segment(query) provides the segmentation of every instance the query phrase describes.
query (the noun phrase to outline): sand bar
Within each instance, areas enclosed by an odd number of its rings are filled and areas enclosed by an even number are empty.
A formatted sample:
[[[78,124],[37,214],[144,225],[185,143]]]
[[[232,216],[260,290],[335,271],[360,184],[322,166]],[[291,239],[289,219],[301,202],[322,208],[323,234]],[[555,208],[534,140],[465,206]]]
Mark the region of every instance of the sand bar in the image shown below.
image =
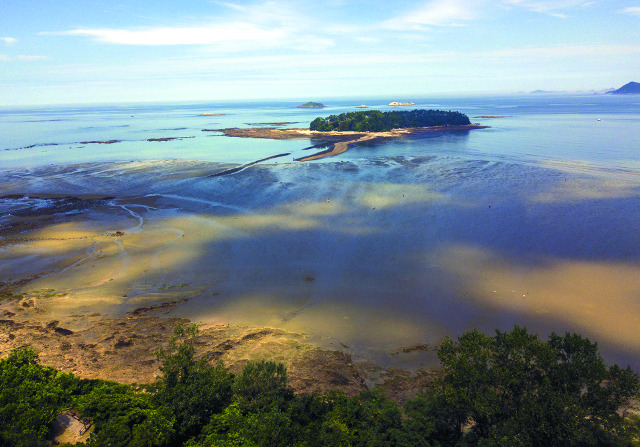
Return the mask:
[[[272,139],[278,140],[308,138],[316,140],[336,141],[331,149],[314,154],[310,156],[297,159],[297,161],[309,161],[337,155],[346,152],[351,144],[367,141],[379,141],[395,139],[424,133],[455,132],[482,129],[489,127],[475,124],[467,125],[451,125],[393,129],[389,131],[381,132],[330,131],[315,131],[304,128],[297,128],[285,129],[269,127],[263,128],[238,128],[216,129],[226,136],[232,137],[249,138]]]

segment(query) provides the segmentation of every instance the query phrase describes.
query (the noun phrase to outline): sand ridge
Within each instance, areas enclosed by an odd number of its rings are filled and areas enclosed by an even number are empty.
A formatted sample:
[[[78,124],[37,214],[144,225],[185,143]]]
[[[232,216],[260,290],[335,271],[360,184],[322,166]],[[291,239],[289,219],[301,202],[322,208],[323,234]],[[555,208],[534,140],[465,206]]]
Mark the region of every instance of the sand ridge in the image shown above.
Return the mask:
[[[393,129],[389,131],[377,132],[333,131],[316,131],[304,128],[291,128],[285,129],[273,127],[265,127],[214,129],[203,129],[207,131],[216,130],[229,137],[271,139],[278,140],[308,138],[314,140],[323,140],[335,143],[329,150],[319,152],[310,156],[299,158],[295,161],[310,161],[341,154],[347,151],[351,145],[367,141],[382,141],[389,140],[427,133],[457,132],[478,129],[483,129],[489,127],[476,124],[467,125],[450,125]]]

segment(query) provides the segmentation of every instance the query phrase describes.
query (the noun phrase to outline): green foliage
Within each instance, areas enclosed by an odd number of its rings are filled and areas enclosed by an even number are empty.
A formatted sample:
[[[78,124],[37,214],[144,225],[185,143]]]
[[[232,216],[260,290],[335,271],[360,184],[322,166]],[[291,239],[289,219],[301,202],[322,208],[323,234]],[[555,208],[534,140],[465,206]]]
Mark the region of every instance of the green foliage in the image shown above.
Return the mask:
[[[153,401],[153,396],[144,392],[137,392],[129,386],[103,382],[89,393],[80,397],[76,403],[76,407],[84,417],[90,418],[95,423],[95,432],[88,441],[88,445],[92,447],[105,446],[125,446],[146,447],[171,445],[174,437],[174,417],[168,408],[155,405]]]
[[[459,112],[417,109],[410,111],[398,111],[382,112],[375,110],[343,113],[339,115],[332,115],[326,118],[317,117],[310,124],[310,130],[323,131],[339,131],[378,132],[387,131],[397,128],[407,128],[452,125],[467,125],[471,122],[466,115]]]
[[[324,445],[375,446],[399,445],[398,439],[402,429],[402,415],[396,403],[389,400],[378,390],[363,393],[359,397],[350,399],[341,393],[330,393],[326,395],[327,402],[330,408],[323,423],[320,438]]]
[[[154,397],[154,401],[159,405],[168,407],[176,417],[176,429],[179,439],[185,439],[197,435],[213,414],[221,412],[231,402],[233,377],[230,373],[226,372],[221,364],[213,367],[203,359],[194,360],[194,340],[199,334],[197,325],[189,325],[179,324],[175,330],[174,334],[170,341],[168,350],[160,349],[157,354],[162,363],[161,370],[163,374],[162,380]]]
[[[296,445],[300,434],[294,427],[289,414],[277,408],[268,408],[256,413],[245,414],[238,403],[234,402],[222,413],[213,416],[210,422],[204,430],[205,435],[198,443],[191,443],[187,445],[216,446],[227,446],[284,447]]]
[[[581,446],[598,445],[603,430],[614,438],[623,431],[623,418],[615,411],[630,398],[638,395],[638,377],[628,368],[623,370],[617,366],[607,367],[597,351],[597,345],[575,334],[567,334],[563,337],[553,334],[546,343],[521,328],[516,327],[509,333],[497,331],[493,338],[474,331],[461,336],[456,344],[449,338],[442,344],[438,352],[445,374],[426,395],[409,404],[408,413],[414,421],[426,416],[434,418],[435,426],[429,430],[422,430],[423,437],[451,445],[463,439],[472,443],[483,442],[477,445],[542,446]],[[463,437],[465,425],[471,431]]]
[[[80,390],[79,380],[69,374],[63,373],[51,368],[41,366],[38,362],[38,354],[32,349],[27,346],[13,350],[6,359],[0,360],[0,439],[4,445],[13,446],[35,446],[43,444],[50,431],[50,424],[61,410],[71,402],[74,394]]]
[[[245,365],[241,374],[236,377],[233,384],[233,392],[235,401],[239,404],[239,408],[245,412],[254,412],[268,409],[272,407],[283,408],[286,404],[294,395],[287,386],[287,377],[286,368],[282,364],[263,360],[257,363],[250,362]]]
[[[639,395],[639,379],[631,370],[605,365],[594,343],[575,334],[551,335],[546,342],[518,327],[509,332],[497,331],[493,337],[474,331],[462,335],[456,342],[446,338],[438,352],[444,373],[423,394],[407,402],[402,411],[379,391],[369,391],[352,398],[335,391],[319,395],[295,396],[287,386],[287,368],[275,362],[249,362],[235,378],[219,365],[215,367],[194,357],[198,326],[179,324],[167,349],[158,351],[163,377],[155,386],[142,389],[110,382],[82,380],[39,365],[36,353],[28,347],[14,350],[7,359],[0,360],[0,446],[45,446],[50,422],[63,408],[72,407],[94,422],[94,431],[87,442],[87,447],[116,446],[154,447],[165,446],[333,447],[542,446],[640,446],[640,416],[622,418],[618,411],[630,398]]]

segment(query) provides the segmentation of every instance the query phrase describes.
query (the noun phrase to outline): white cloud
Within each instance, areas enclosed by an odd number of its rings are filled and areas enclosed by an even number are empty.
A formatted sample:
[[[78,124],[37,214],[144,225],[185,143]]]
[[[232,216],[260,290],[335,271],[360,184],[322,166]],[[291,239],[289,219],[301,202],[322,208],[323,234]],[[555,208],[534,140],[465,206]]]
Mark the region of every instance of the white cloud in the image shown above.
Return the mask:
[[[153,64],[141,62],[129,65],[111,67],[86,65],[57,66],[46,69],[51,73],[57,73],[56,77],[62,79],[88,79],[97,76],[125,80],[189,79],[193,80],[214,78],[219,80],[250,81],[258,79],[279,81],[301,79],[338,79],[342,77],[360,77],[367,71],[367,77],[386,76],[392,77],[400,72],[423,75],[424,71],[415,67],[430,67],[431,73],[435,70],[450,70],[450,61],[463,61],[466,65],[481,69],[489,67],[535,66],[537,62],[546,61],[553,63],[560,61],[572,64],[578,61],[600,61],[621,56],[633,58],[640,57],[640,45],[559,45],[555,46],[515,47],[496,50],[470,51],[436,51],[406,54],[400,54],[392,52],[328,54],[296,54],[266,55],[243,57],[239,56],[199,57],[194,56],[165,59]]]
[[[502,4],[509,6],[509,5],[520,6],[535,12],[544,13],[560,17],[566,17],[566,15],[555,11],[570,9],[576,7],[586,7],[591,6],[595,3],[592,1],[578,0],[502,0]]]
[[[190,27],[168,27],[133,29],[102,28],[98,29],[78,29],[67,31],[43,34],[82,36],[92,37],[100,42],[112,44],[149,46],[184,45],[206,45],[242,41],[267,42],[281,39],[284,35],[283,30],[264,30],[248,23],[232,23],[230,24]]]
[[[502,58],[502,59],[527,58],[541,59],[548,58],[567,58],[571,57],[586,58],[603,58],[621,55],[632,55],[636,54],[640,56],[640,45],[621,45],[598,44],[594,45],[562,45],[543,47],[531,47],[509,48],[491,51],[487,51],[472,53],[476,56]]]
[[[426,27],[443,26],[464,26],[467,22],[480,18],[480,11],[496,5],[509,8],[518,7],[558,17],[566,17],[564,11],[577,7],[587,7],[593,5],[594,1],[576,0],[501,0],[497,2],[486,0],[430,0],[419,8],[389,20],[385,24],[385,28],[396,29],[422,29]]]
[[[50,58],[46,56],[28,55],[19,55],[16,57],[10,57],[6,55],[0,54],[0,61],[16,61],[14,60],[23,61],[36,61],[40,60],[51,59]]]
[[[479,2],[473,2],[466,0],[433,0],[428,2],[421,7],[411,12],[392,19],[385,23],[386,27],[392,29],[419,29],[425,26],[459,26],[463,22],[477,18],[474,6]]]
[[[17,39],[10,37],[0,37],[0,41],[5,41],[3,42],[7,45],[10,45],[16,43],[17,41]]]
[[[248,7],[236,3],[217,1],[215,1],[212,3],[222,6],[239,11],[244,12],[248,10]]]
[[[285,50],[318,51],[334,45],[334,36],[328,28],[316,26],[318,21],[311,15],[303,15],[295,4],[270,1],[248,5],[229,1],[212,1],[216,4],[228,10],[225,14],[220,14],[214,18],[203,18],[197,23],[187,24],[183,26],[172,26],[125,28],[80,28],[64,31],[41,33],[47,35],[72,36],[88,37],[98,42],[117,45],[154,46],[170,46],[185,45],[202,47],[202,51],[213,53],[237,52],[278,48]]]
[[[28,61],[34,61],[50,59],[48,56],[30,55],[19,55],[17,60]]]
[[[620,12],[628,14],[636,15],[640,16],[640,6],[637,6],[633,7],[629,7],[622,10]]]

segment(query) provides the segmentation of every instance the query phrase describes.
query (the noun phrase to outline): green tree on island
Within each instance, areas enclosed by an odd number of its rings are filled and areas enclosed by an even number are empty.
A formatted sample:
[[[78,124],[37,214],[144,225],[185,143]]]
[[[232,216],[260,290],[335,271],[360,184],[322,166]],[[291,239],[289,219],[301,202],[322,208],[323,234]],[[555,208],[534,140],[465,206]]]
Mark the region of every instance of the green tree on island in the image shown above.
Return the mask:
[[[418,109],[410,111],[397,111],[383,112],[376,110],[343,113],[338,115],[331,115],[325,118],[319,117],[310,122],[310,130],[321,131],[342,131],[375,132],[388,131],[397,128],[408,128],[453,125],[469,125],[470,121],[467,115],[454,111],[429,110]]]

